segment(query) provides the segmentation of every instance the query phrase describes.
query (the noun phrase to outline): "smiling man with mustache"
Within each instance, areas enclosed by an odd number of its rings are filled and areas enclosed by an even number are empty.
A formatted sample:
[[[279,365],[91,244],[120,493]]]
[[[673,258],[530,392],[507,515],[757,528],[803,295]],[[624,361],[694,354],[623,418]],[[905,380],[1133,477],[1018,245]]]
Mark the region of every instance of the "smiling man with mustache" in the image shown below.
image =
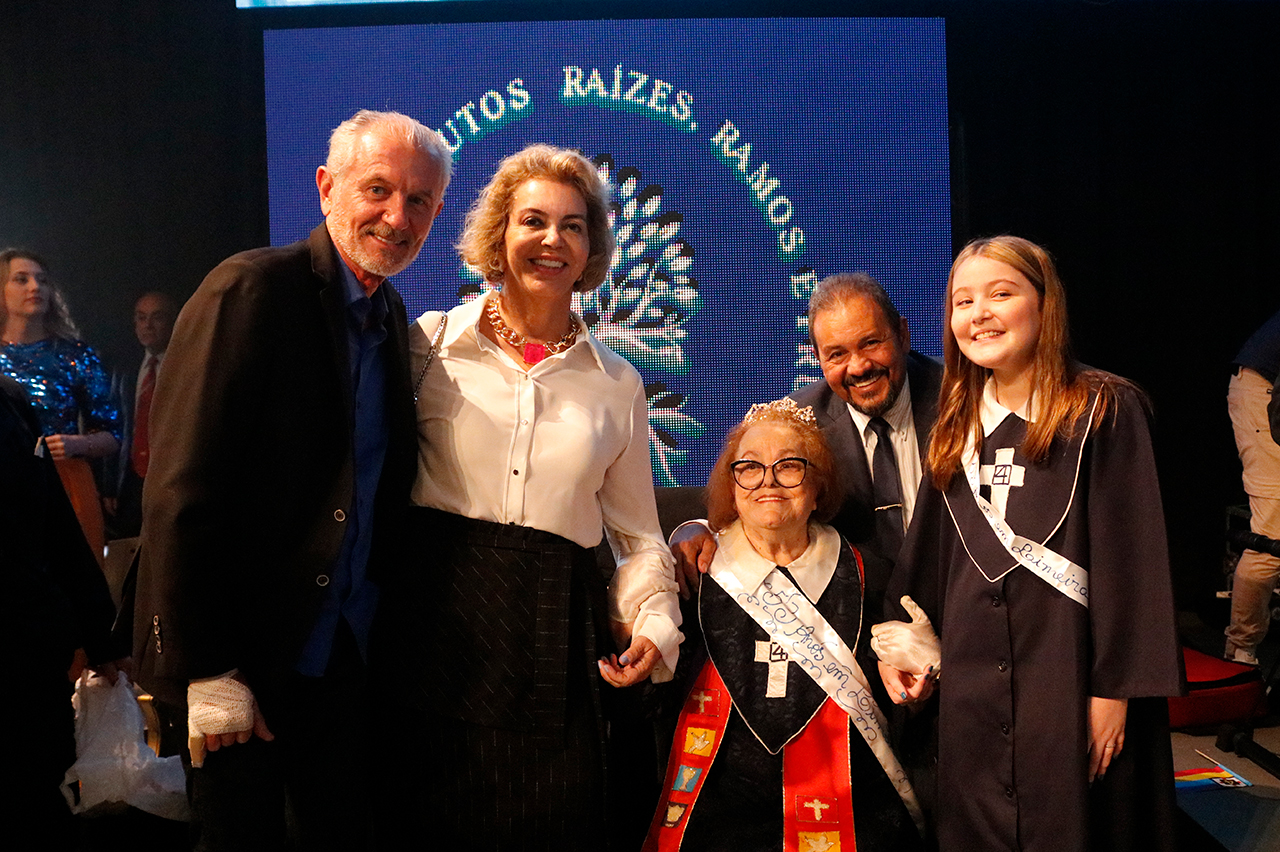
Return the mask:
[[[809,303],[809,326],[814,347],[825,378],[792,394],[799,404],[812,406],[834,453],[846,492],[844,503],[832,523],[846,538],[883,557],[887,565],[879,571],[868,560],[866,581],[869,616],[878,616],[880,598],[887,585],[888,567],[896,557],[913,508],[921,476],[921,457],[937,413],[937,394],[942,372],[941,364],[910,349],[909,327],[881,286],[866,273],[832,275],[816,284]],[[892,459],[880,443],[886,440]]]
[[[830,275],[815,286],[808,308],[810,335],[825,378],[792,394],[798,404],[811,406],[834,454],[846,498],[831,524],[848,540],[860,546],[866,563],[866,617],[879,621],[883,594],[913,509],[921,477],[921,458],[936,416],[942,364],[911,349],[907,319],[902,318],[882,287],[866,273]],[[714,539],[701,524],[685,524],[673,534],[671,545],[685,588],[696,588],[696,575],[710,564],[715,548]]]

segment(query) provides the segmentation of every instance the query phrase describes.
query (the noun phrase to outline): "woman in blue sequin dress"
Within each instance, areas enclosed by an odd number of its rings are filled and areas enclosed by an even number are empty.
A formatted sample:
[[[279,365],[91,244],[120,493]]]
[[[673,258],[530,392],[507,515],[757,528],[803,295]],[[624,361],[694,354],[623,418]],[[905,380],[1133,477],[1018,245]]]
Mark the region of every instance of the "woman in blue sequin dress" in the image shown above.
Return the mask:
[[[0,326],[4,343],[0,344],[0,371],[18,381],[24,388],[39,418],[48,452],[54,459],[87,538],[101,561],[105,540],[102,511],[89,459],[114,455],[119,449],[119,414],[110,394],[110,378],[97,353],[80,339],[61,295],[48,279],[46,263],[37,254],[8,248],[0,253],[0,278],[4,283],[4,297],[0,305]]]

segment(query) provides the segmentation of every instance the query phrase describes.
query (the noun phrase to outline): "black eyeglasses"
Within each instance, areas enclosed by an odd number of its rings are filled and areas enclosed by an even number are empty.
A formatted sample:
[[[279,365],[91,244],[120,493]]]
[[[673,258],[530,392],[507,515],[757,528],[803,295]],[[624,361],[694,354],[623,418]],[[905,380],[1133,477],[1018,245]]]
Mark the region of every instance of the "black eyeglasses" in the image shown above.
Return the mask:
[[[797,457],[780,458],[769,466],[754,460],[739,460],[731,463],[730,466],[734,480],[741,487],[747,490],[756,490],[764,484],[766,468],[772,469],[774,483],[779,487],[790,488],[798,486],[804,481],[809,460]]]

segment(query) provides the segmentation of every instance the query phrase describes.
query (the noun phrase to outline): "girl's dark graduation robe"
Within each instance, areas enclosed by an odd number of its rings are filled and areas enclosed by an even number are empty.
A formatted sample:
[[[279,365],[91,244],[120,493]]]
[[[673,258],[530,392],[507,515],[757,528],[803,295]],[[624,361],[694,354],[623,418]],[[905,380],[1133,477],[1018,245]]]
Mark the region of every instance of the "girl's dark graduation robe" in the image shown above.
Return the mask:
[[[1005,518],[1014,532],[1061,554],[1088,572],[1090,607],[1083,607],[1013,560],[980,513],[963,472],[955,475],[945,495],[932,486],[921,490],[912,525],[890,587],[888,610],[905,619],[897,601],[908,593],[929,615],[942,641],[942,675],[939,683],[937,829],[941,850],[1051,850],[1055,852],[1173,848],[1173,786],[1165,696],[1180,694],[1183,685],[1162,510],[1145,409],[1134,391],[1122,384],[1100,426],[1086,438],[1083,417],[1073,440],[1054,439],[1048,461],[1033,465],[1020,453],[1027,423],[1016,414],[985,416],[981,464],[993,466],[994,481],[1009,481]],[[1123,751],[1102,780],[1088,785],[1088,697],[1129,698]],[[1000,448],[1013,448],[1012,468],[994,470]],[[986,411],[996,412],[989,387]]]

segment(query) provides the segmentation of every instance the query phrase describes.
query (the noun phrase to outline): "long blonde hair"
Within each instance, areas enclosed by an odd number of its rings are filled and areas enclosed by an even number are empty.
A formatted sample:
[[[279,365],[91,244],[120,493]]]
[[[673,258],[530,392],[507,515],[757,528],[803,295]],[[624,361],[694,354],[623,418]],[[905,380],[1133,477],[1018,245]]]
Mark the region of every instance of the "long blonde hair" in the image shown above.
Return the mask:
[[[1002,235],[972,240],[956,257],[948,277],[944,332],[944,376],[940,393],[938,418],[931,435],[926,465],[937,487],[944,490],[960,467],[962,454],[969,441],[980,448],[983,437],[980,414],[984,386],[991,372],[964,357],[950,329],[952,306],[951,292],[957,269],[967,260],[979,256],[1005,263],[1023,275],[1035,288],[1040,298],[1040,331],[1032,361],[1032,401],[1037,419],[1030,423],[1021,450],[1033,462],[1045,461],[1055,436],[1070,437],[1090,405],[1091,394],[1096,391],[1100,399],[1089,429],[1095,429],[1114,402],[1118,387],[1137,388],[1122,378],[1102,371],[1083,369],[1071,354],[1065,293],[1050,253],[1038,245],[1017,236]]]
[[[80,338],[79,329],[71,318],[65,298],[57,285],[50,279],[45,282],[49,295],[49,303],[44,316],[41,319],[45,331],[52,337],[74,340]],[[0,287],[8,281],[12,261],[16,259],[25,259],[38,264],[48,276],[49,267],[44,258],[35,252],[16,248],[7,248],[0,252]],[[3,331],[9,320],[8,309],[0,298],[0,331]]]

